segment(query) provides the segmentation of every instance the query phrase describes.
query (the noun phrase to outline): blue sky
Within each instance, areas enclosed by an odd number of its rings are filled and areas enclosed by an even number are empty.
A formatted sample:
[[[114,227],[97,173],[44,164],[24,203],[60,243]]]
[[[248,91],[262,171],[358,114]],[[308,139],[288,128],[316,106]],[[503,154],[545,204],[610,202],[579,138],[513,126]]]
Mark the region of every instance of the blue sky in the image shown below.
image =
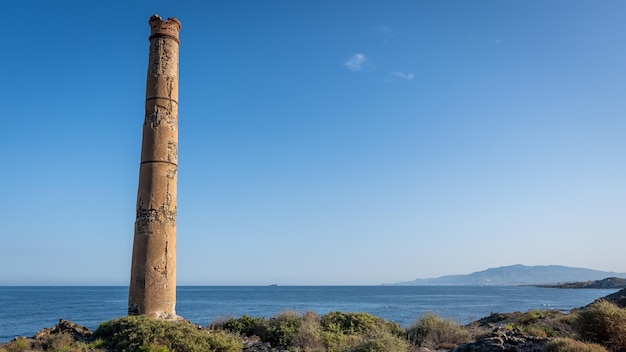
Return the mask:
[[[626,1],[542,1],[245,1],[18,1],[3,3],[2,102],[0,201],[0,284],[128,284],[138,175],[148,50],[148,18],[155,13],[182,21],[180,65],[178,229],[178,283],[206,285],[375,284],[466,273],[510,264],[543,265],[550,263],[625,273],[626,203],[626,45]]]

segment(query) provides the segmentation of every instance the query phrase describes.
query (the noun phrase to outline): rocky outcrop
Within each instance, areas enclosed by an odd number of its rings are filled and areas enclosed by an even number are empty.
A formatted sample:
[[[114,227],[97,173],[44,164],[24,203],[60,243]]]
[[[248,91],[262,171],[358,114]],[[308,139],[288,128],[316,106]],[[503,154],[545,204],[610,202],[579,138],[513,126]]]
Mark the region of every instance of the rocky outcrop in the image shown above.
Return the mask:
[[[264,342],[257,336],[250,337],[244,337],[244,342],[243,340],[244,347],[242,351],[245,352],[289,352],[289,350],[285,349],[272,347],[269,342]]]
[[[626,308],[626,289],[622,289],[622,290],[607,296],[603,298],[603,299],[613,303],[619,306],[619,307]]]
[[[60,319],[59,323],[50,328],[45,328],[39,331],[29,338],[22,336],[15,338],[9,342],[4,343],[0,343],[0,351],[10,351],[17,350],[15,351],[29,350],[38,351],[51,350],[50,347],[51,341],[53,341],[61,335],[69,335],[73,341],[88,343],[91,339],[93,332],[88,328],[66,320]],[[17,342],[21,342],[21,347],[8,347]]]
[[[452,350],[455,352],[499,352],[505,351],[510,352],[540,352],[550,339],[548,338],[541,338],[525,335],[519,328],[508,329],[500,327],[495,329],[492,333],[478,338],[474,342],[463,344]]]
[[[564,283],[553,285],[538,285],[538,287],[553,288],[573,289],[582,288],[610,289],[619,289],[626,288],[626,279],[622,278],[615,277],[611,277],[600,280],[580,282],[574,282]]]
[[[45,328],[35,334],[32,338],[36,340],[42,340],[48,338],[52,335],[56,335],[64,333],[68,333],[72,336],[75,341],[85,342],[89,341],[93,333],[89,328],[82,326],[70,321],[60,319],[58,324],[50,328]]]

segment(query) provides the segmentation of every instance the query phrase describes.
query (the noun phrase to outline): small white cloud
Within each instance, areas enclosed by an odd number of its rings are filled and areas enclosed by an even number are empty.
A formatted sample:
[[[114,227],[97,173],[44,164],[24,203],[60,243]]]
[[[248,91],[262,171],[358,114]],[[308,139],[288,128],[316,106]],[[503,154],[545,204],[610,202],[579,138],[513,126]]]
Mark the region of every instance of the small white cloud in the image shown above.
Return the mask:
[[[413,80],[414,76],[414,74],[412,73],[394,72],[390,73],[394,76],[407,80]]]
[[[365,55],[361,53],[357,53],[348,58],[347,61],[343,64],[350,70],[355,71],[359,71],[364,70],[367,59]]]

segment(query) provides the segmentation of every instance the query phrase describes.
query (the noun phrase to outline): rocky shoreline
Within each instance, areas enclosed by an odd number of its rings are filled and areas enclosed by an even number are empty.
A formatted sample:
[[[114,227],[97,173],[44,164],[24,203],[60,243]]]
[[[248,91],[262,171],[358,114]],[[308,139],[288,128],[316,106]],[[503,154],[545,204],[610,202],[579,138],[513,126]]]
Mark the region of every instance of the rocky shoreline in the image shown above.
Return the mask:
[[[600,280],[580,282],[572,282],[553,285],[539,285],[536,287],[549,288],[574,289],[622,289],[626,288],[626,279],[622,278],[615,277],[611,277]]]
[[[473,331],[474,340],[452,346],[441,345],[435,349],[418,346],[410,346],[408,351],[413,352],[441,351],[472,352],[482,351],[489,352],[503,351],[534,352],[543,351],[554,337],[546,334],[530,334],[524,327],[526,323],[548,322],[552,330],[560,336],[575,335],[572,329],[565,324],[555,323],[563,319],[568,314],[555,311],[537,311],[535,312],[495,313],[464,326],[464,328]],[[60,336],[71,337],[71,341],[86,344],[94,341],[94,331],[88,328],[66,320],[61,319],[55,326],[43,329],[30,338],[19,337],[7,343],[0,344],[0,352],[27,351],[46,351],[49,344]],[[295,350],[275,346],[254,335],[248,337],[241,335],[242,352],[287,352]],[[598,300],[585,307],[576,310],[583,310],[597,302],[609,302],[621,308],[626,308],[626,288],[615,293]],[[76,351],[103,351],[112,352],[117,350],[108,348],[92,347],[85,349],[80,349]],[[196,326],[197,330],[202,330],[209,334],[213,333],[212,327],[206,327]],[[12,348],[16,342],[21,342],[21,349]],[[613,351],[623,351],[621,348]],[[168,349],[162,350],[155,351],[169,351]]]
[[[460,345],[452,349],[440,349],[435,351],[477,352],[478,351],[519,351],[530,352],[541,351],[550,339],[548,338],[539,338],[526,335],[519,329],[506,329],[503,324],[498,324],[490,333],[480,337],[473,342]],[[72,336],[75,341],[85,342],[92,341],[93,331],[86,327],[77,324],[73,322],[61,319],[58,324],[50,328],[45,328],[38,332],[30,338],[26,338],[29,348],[35,350],[39,350],[42,346],[41,341],[49,340],[54,335],[68,334]],[[249,338],[244,338],[242,352],[289,352],[291,351],[280,347],[274,347],[268,342],[264,342],[258,337],[254,336]],[[422,352],[427,352],[432,350],[424,347],[416,350]]]

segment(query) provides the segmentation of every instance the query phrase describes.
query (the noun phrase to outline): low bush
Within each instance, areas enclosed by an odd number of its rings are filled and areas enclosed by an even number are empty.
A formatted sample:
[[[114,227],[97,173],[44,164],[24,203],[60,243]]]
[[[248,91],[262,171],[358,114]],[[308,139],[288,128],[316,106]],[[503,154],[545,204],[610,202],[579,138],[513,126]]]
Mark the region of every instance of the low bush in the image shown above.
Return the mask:
[[[352,352],[407,352],[409,345],[406,339],[399,337],[387,331],[379,331],[381,330],[368,334],[361,343],[349,350]]]
[[[518,319],[519,324],[526,325],[532,324],[546,316],[546,311],[536,310],[531,310],[529,311],[521,314]]]
[[[302,317],[299,325],[299,329],[292,340],[292,346],[296,348],[297,350],[306,352],[323,350],[324,345],[322,335],[322,329],[320,319],[316,313],[312,312],[306,312]]]
[[[9,343],[4,346],[6,348],[7,352],[22,352],[29,351],[30,349],[30,344],[26,338],[18,338],[13,341]]]
[[[76,343],[74,339],[71,334],[67,333],[62,333],[60,334],[50,335],[46,340],[42,342],[42,346],[44,350],[49,351],[47,350],[55,351],[70,347]],[[88,347],[84,343],[82,347]]]
[[[539,325],[527,325],[529,326],[525,326],[521,327],[522,332],[527,335],[539,338],[544,338],[557,336],[555,332],[543,326]]]
[[[84,342],[76,340],[73,335],[67,332],[61,332],[63,333],[48,334],[37,339],[18,338],[8,343],[0,344],[0,352],[21,352],[42,351],[65,352],[80,352],[84,351],[95,352],[106,352],[107,350],[98,345],[102,340],[98,340],[88,344]]]
[[[547,343],[542,352],[608,352],[603,346],[593,343],[584,342],[572,339],[573,338],[557,338]]]
[[[265,319],[252,317],[243,314],[240,318],[232,318],[222,323],[216,323],[212,324],[212,327],[238,333],[247,336],[262,336],[266,335],[267,331],[267,323]]]
[[[405,332],[396,322],[388,322],[383,319],[367,313],[346,313],[335,311],[322,316],[321,320],[321,324],[324,330],[338,330],[346,334],[360,334],[375,331],[385,331],[400,336]]]
[[[263,341],[271,343],[274,346],[279,346],[286,347],[291,346],[300,330],[301,320],[296,312],[283,312],[269,319],[267,325],[267,334],[261,337]]]
[[[139,349],[143,352],[170,352],[167,347],[152,344],[148,346],[144,346]]]
[[[621,308],[615,304],[604,300],[600,300],[577,312],[575,324],[582,339],[598,343],[610,347],[611,350],[618,351],[626,351],[626,308]]]
[[[320,322],[322,329],[322,337],[323,343],[327,351],[333,352],[338,351],[394,351],[398,350],[395,346],[406,346],[404,335],[404,330],[396,323],[388,322],[383,319],[367,313],[354,313],[332,312],[321,317]],[[383,349],[384,344],[389,346]],[[401,351],[403,347],[398,347]]]
[[[95,340],[90,342],[87,346],[89,348],[93,350],[94,349],[98,349],[106,346],[106,341],[105,341],[101,339],[95,339]]]
[[[423,316],[410,326],[406,331],[407,338],[410,343],[418,347],[424,347],[433,349],[446,348],[451,348],[460,344],[471,341],[472,337],[468,331],[453,321],[444,319],[430,313]]]
[[[144,316],[129,316],[102,323],[94,333],[94,337],[106,341],[109,347],[118,350],[128,352],[162,351],[183,352],[204,352],[208,351],[221,352],[240,352],[243,346],[237,337],[224,331],[218,331],[210,333],[199,329],[190,323],[183,321],[176,322],[157,320]]]
[[[275,316],[269,319],[249,317],[245,315],[239,318],[232,318],[220,324],[212,324],[212,329],[222,329],[247,336],[257,335],[263,342],[268,342],[274,346],[279,346],[286,347],[304,343],[305,333],[301,328],[306,314],[301,318],[296,312],[286,311]],[[306,328],[310,330],[310,321]],[[316,314],[313,319],[317,320]]]

